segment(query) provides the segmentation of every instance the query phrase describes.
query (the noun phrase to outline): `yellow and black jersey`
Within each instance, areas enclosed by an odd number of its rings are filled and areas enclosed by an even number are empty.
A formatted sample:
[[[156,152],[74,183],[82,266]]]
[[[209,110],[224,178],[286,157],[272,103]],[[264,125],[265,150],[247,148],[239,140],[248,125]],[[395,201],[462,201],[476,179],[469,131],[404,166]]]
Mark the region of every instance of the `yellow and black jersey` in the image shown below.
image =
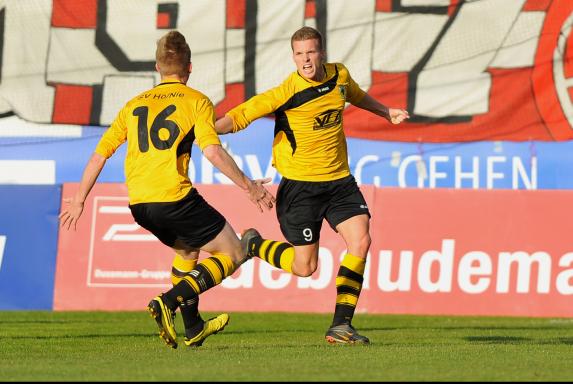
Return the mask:
[[[355,104],[361,101],[365,93],[351,77],[346,67],[339,63],[326,63],[324,67],[326,74],[325,81],[315,82],[305,78],[297,72],[292,73],[281,85],[251,98],[226,114],[233,120],[233,132],[246,128],[254,120],[274,112],[275,116],[275,124],[273,148],[273,164],[281,175],[291,180],[312,181],[327,181],[340,179],[350,174],[348,162],[346,141],[343,129],[343,112],[346,101]]]
[[[212,144],[221,144],[213,125],[215,118],[212,103],[205,95],[179,82],[164,82],[132,99],[125,105],[97,145],[96,152],[108,159],[121,144],[127,140],[127,152],[125,162],[125,172],[130,204],[154,202],[168,202],[177,201],[186,196],[192,187],[188,174],[188,169],[192,143],[196,140],[201,150]]]

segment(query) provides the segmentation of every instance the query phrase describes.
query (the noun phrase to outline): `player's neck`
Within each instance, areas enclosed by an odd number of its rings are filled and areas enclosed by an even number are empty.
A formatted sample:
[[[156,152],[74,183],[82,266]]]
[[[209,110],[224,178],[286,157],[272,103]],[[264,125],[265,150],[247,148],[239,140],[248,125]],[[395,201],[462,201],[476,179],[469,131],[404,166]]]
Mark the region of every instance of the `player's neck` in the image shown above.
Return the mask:
[[[167,75],[161,77],[161,83],[175,82],[179,82],[185,84],[185,83],[181,77],[177,75]]]
[[[316,82],[322,82],[325,80],[327,73],[326,75],[326,70],[324,64],[321,64],[317,71],[316,75],[312,80]]]

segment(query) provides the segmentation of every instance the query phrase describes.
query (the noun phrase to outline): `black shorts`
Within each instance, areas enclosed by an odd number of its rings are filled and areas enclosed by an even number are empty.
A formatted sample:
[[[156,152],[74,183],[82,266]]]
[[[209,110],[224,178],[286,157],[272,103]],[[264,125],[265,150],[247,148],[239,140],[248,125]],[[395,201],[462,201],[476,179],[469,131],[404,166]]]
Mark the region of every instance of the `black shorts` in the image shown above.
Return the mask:
[[[226,220],[217,210],[208,204],[195,188],[192,188],[188,195],[179,201],[174,202],[140,203],[129,206],[136,222],[156,236],[165,245],[172,247],[178,239],[182,241],[190,247],[199,249],[217,236],[224,228]]]
[[[312,182],[291,180],[283,177],[278,188],[276,208],[277,215],[283,235],[292,245],[306,245],[318,242],[323,219],[327,220],[331,227],[336,231],[336,226],[349,218],[363,214],[370,215],[366,202],[353,176],[351,175],[338,180],[321,182]]]

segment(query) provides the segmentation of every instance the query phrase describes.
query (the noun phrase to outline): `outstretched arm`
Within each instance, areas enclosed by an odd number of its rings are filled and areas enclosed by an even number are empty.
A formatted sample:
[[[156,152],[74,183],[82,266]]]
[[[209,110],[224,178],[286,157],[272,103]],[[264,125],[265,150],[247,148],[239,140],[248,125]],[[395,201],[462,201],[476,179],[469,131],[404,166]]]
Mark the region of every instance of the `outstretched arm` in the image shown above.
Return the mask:
[[[409,118],[409,114],[406,110],[394,108],[389,108],[379,102],[368,94],[365,95],[355,106],[369,111],[387,119],[387,120],[393,124],[399,124],[404,120]]]
[[[263,206],[270,210],[273,206],[275,199],[263,185],[271,181],[270,178],[255,180],[249,179],[238,167],[233,159],[221,145],[213,144],[207,146],[203,149],[203,153],[208,160],[224,174],[232,180],[237,186],[246,191],[251,201],[263,212]]]
[[[226,115],[221,118],[217,120],[215,124],[215,128],[216,132],[220,135],[223,134],[232,133],[233,131],[233,122],[231,118]]]
[[[105,164],[107,159],[98,153],[94,152],[85,168],[78,190],[72,198],[63,199],[67,206],[62,212],[59,217],[61,221],[61,226],[66,228],[68,230],[73,226],[74,230],[76,230],[77,223],[83,211],[85,201]]]

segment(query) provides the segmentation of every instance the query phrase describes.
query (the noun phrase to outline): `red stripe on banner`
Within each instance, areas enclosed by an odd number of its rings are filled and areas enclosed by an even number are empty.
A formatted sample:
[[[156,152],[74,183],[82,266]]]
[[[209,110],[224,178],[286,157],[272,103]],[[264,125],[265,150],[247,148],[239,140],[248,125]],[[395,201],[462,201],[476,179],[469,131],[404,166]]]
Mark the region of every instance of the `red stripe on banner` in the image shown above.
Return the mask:
[[[53,117],[53,123],[90,124],[90,118],[93,95],[93,90],[91,86],[56,84],[55,89],[55,95]]]
[[[316,16],[316,2],[313,0],[306,0],[305,9],[305,18],[315,18]]]
[[[372,241],[357,312],[403,314],[573,317],[573,307],[570,302],[573,294],[573,246],[570,240],[571,218],[573,214],[573,191],[557,191],[385,188],[360,186],[373,218],[370,226]],[[143,310],[150,299],[171,287],[170,274],[173,251],[135,225],[128,207],[127,191],[123,184],[96,184],[84,207],[84,216],[76,231],[59,231],[58,251],[54,299],[54,310]],[[318,270],[310,278],[298,278],[255,259],[246,263],[228,279],[202,296],[202,311],[276,311],[330,313],[334,308],[336,274],[345,250],[344,241],[324,223],[321,234]],[[199,193],[226,217],[237,232],[249,227],[257,227],[265,238],[284,241],[274,212],[260,213],[236,187],[225,185],[198,185]],[[62,197],[67,198],[77,192],[78,184],[64,184]],[[270,189],[276,193],[276,184]]]
[[[95,28],[97,20],[97,0],[53,0],[52,19],[52,27],[77,28]]]
[[[450,16],[453,14],[459,3],[459,0],[450,0],[450,3],[448,7],[448,15]]]
[[[230,29],[240,29],[245,28],[246,4],[246,0],[227,0],[226,5],[226,27]]]
[[[170,14],[168,13],[164,13],[158,12],[157,15],[156,27],[159,29],[168,29],[170,24]]]
[[[377,12],[391,12],[392,10],[392,0],[376,0],[376,3],[375,8]]]
[[[234,107],[244,101],[245,95],[245,90],[244,83],[233,83],[225,85],[225,93],[226,97],[220,102],[215,106],[215,113],[218,118],[224,116],[224,114]]]
[[[523,11],[546,11],[553,0],[527,0],[523,7]]]

